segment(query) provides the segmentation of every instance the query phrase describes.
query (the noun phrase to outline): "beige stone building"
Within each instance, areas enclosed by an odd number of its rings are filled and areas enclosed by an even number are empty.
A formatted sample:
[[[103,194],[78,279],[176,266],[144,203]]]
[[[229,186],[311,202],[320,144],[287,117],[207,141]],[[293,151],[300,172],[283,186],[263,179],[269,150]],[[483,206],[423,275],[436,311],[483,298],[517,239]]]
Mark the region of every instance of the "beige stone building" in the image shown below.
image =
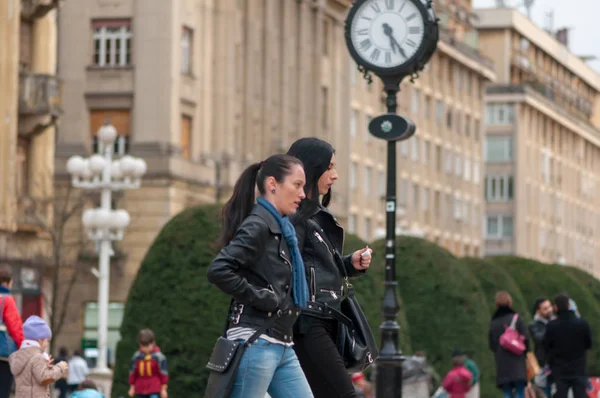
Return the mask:
[[[65,163],[70,155],[91,153],[95,145],[94,134],[107,117],[120,133],[116,151],[143,157],[150,166],[141,189],[123,194],[116,202],[132,214],[132,221],[118,247],[127,257],[112,266],[109,344],[114,350],[124,302],[144,254],[162,226],[175,214],[191,204],[224,201],[242,168],[274,152],[285,151],[294,140],[303,136],[317,136],[329,140],[336,148],[340,179],[334,190],[332,210],[349,229],[368,241],[379,237],[384,227],[385,145],[367,135],[368,120],[384,111],[379,82],[367,86],[351,60],[344,41],[344,23],[350,0],[275,0],[271,1],[191,0],[168,2],[160,0],[64,0],[59,13],[59,74],[64,86],[64,110],[56,147],[56,181],[67,182]],[[437,54],[415,85],[404,83],[399,111],[414,118],[418,126],[417,137],[399,146],[398,196],[404,211],[398,217],[399,231],[419,232],[460,255],[482,255],[481,216],[483,209],[482,113],[484,85],[496,77],[490,60],[478,54],[470,1],[438,2],[444,32]],[[80,337],[95,339],[97,286],[90,273],[78,285],[61,341],[75,347]]]
[[[481,48],[494,60],[498,79],[496,84],[488,87],[486,97],[486,168],[485,175],[487,199],[485,229],[486,254],[514,254],[550,262],[573,264],[600,277],[600,196],[598,171],[600,167],[600,76],[550,34],[539,28],[517,11],[508,9],[484,9],[477,12]]]
[[[24,318],[33,314],[45,314],[41,292],[43,259],[49,255],[49,244],[48,227],[52,221],[52,206],[49,201],[53,194],[53,181],[55,125],[60,113],[60,84],[56,77],[57,55],[57,30],[55,6],[52,1],[30,1],[0,0],[0,121],[0,234],[0,265],[12,266],[14,282],[13,292]]]

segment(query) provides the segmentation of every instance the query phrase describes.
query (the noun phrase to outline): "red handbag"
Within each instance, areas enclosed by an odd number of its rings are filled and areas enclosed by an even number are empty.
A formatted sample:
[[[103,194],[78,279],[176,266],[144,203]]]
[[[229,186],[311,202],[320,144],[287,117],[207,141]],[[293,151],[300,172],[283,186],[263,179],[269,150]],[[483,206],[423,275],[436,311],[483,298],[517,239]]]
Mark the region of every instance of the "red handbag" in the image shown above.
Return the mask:
[[[502,347],[508,351],[516,355],[522,355],[526,349],[524,341],[525,338],[516,330],[516,323],[518,318],[518,314],[515,314],[511,322],[510,326],[505,326],[505,331],[500,337],[499,342]]]

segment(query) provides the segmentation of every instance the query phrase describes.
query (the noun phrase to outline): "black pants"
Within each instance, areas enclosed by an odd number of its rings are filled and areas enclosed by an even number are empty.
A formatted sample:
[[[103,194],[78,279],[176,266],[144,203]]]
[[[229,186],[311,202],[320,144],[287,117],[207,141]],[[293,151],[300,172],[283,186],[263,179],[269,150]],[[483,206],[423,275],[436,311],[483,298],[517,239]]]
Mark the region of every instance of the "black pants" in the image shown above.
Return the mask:
[[[337,321],[313,318],[310,327],[305,334],[297,335],[294,341],[294,348],[315,398],[357,398],[351,379],[337,350],[335,338],[337,331]]]
[[[9,398],[12,386],[13,378],[9,365],[7,361],[0,360],[0,398]]]
[[[587,398],[588,396],[586,390],[588,381],[587,377],[560,377],[555,379],[557,391],[554,397],[557,398],[567,398],[569,389],[572,389],[573,394],[573,398]]]

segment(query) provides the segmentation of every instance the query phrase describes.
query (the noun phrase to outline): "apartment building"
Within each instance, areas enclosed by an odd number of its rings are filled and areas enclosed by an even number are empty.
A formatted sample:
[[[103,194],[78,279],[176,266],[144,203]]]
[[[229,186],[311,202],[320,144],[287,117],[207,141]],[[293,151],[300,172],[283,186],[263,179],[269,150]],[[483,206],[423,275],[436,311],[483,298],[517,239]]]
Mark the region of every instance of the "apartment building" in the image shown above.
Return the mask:
[[[474,27],[474,15],[470,1],[438,1],[435,5],[441,28],[441,38],[437,50],[427,68],[414,83],[406,79],[400,88],[398,112],[414,120],[417,126],[416,135],[398,145],[397,195],[399,212],[397,233],[422,236],[461,256],[479,256],[483,254],[481,228],[483,209],[483,160],[482,156],[483,124],[483,102],[485,85],[496,79],[492,61],[477,51],[477,33]],[[385,97],[375,75],[373,85],[368,86],[352,64],[351,82],[349,190],[349,211],[347,229],[368,240],[385,236],[385,214],[384,203],[386,182],[386,144],[370,136],[367,129],[370,119],[385,112]]]
[[[44,265],[49,253],[48,226],[52,219],[52,207],[48,200],[53,194],[53,178],[55,123],[60,113],[60,87],[56,75],[56,14],[51,1],[22,1],[0,0],[0,107],[1,122],[0,126],[0,222],[0,265],[12,267],[14,280],[13,292],[23,317],[44,314],[42,291]]]
[[[485,238],[487,255],[513,254],[549,262],[575,265],[600,277],[600,203],[598,170],[600,165],[600,76],[552,35],[533,24],[527,17],[512,9],[477,9],[480,46],[494,61],[498,78],[496,84],[488,87],[486,94],[486,168],[485,172],[486,204]]]

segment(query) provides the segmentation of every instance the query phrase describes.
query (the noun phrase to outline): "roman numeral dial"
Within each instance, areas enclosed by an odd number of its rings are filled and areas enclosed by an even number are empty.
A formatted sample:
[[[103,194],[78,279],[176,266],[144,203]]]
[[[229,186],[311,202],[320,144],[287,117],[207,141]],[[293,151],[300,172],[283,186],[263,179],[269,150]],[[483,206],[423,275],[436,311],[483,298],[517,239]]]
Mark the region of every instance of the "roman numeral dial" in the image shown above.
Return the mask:
[[[352,10],[347,25],[353,55],[362,64],[367,66],[371,65],[382,69],[399,67],[411,61],[417,53],[423,42],[425,29],[424,12],[421,0],[359,0],[356,6],[358,8]]]

